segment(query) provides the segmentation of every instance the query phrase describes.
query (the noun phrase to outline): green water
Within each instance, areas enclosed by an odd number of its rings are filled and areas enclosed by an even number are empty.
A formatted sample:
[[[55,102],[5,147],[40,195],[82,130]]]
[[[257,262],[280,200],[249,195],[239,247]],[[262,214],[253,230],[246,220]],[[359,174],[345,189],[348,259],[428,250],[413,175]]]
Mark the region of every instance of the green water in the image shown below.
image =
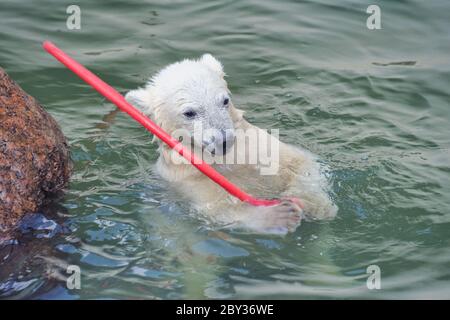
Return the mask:
[[[59,122],[70,143],[75,167],[70,189],[50,216],[32,218],[21,239],[0,249],[0,298],[61,298],[65,299],[118,298],[174,299],[179,298],[450,298],[450,93],[450,26],[448,1],[376,1],[381,8],[381,31],[366,28],[367,7],[375,1],[146,1],[76,1],[81,8],[81,30],[67,30],[66,25],[66,8],[72,1],[33,1],[1,0],[0,5],[0,64],[25,90],[38,99]],[[171,62],[211,52],[223,62],[236,105],[245,110],[250,121],[263,128],[280,128],[282,141],[306,148],[317,154],[331,168],[332,196],[340,208],[334,221],[303,223],[294,234],[283,237],[249,234],[238,231],[220,230],[188,214],[189,205],[175,200],[176,194],[152,169],[158,154],[149,134],[123,114],[114,114],[115,108],[45,53],[39,45],[43,39],[50,39],[122,92],[141,85],[147,77]],[[65,279],[68,264],[81,267],[81,289],[67,289]],[[381,290],[369,290],[366,286],[368,265],[379,265],[381,272]]]

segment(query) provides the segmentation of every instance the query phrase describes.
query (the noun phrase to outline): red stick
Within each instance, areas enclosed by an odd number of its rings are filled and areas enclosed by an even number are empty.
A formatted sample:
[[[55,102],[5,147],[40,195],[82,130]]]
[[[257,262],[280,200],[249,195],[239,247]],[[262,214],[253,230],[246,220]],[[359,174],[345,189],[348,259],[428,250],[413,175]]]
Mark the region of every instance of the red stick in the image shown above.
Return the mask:
[[[214,169],[183,146],[179,141],[168,134],[147,117],[143,115],[140,111],[127,102],[122,95],[87,69],[49,41],[45,41],[43,44],[44,49],[96,90],[107,99],[113,103],[121,110],[129,114],[135,120],[177,152],[193,164],[200,171],[223,188],[230,194],[242,201],[249,203],[256,206],[269,206],[279,204],[281,200],[275,199],[271,200],[265,199],[258,199],[241,190]]]

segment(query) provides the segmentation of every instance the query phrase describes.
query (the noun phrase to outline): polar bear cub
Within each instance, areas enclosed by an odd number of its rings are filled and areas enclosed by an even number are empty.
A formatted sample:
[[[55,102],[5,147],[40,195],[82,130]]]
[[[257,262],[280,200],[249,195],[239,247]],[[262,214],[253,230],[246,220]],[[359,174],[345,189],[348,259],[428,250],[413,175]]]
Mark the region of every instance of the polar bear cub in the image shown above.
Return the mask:
[[[257,232],[276,233],[284,234],[295,230],[302,218],[313,219],[322,219],[333,218],[338,210],[327,193],[328,187],[327,181],[315,156],[308,151],[282,143],[276,136],[247,122],[243,116],[243,112],[234,106],[226,81],[222,64],[210,54],[205,54],[197,60],[188,59],[169,65],[152,77],[144,87],[128,92],[126,98],[129,102],[138,107],[168,133],[177,138],[198,156],[209,162],[221,173],[231,181],[255,196],[266,197],[285,197],[294,196],[301,199],[303,206],[302,210],[297,202],[287,200],[276,206],[264,207],[257,207],[241,202],[230,195],[163,143],[159,145],[160,156],[156,164],[156,170],[165,179],[173,183],[174,187],[191,202],[194,208],[211,220],[226,225],[243,227]],[[273,170],[262,174],[262,167],[267,166],[267,154],[272,154],[270,166]],[[251,137],[257,138],[252,142]]]

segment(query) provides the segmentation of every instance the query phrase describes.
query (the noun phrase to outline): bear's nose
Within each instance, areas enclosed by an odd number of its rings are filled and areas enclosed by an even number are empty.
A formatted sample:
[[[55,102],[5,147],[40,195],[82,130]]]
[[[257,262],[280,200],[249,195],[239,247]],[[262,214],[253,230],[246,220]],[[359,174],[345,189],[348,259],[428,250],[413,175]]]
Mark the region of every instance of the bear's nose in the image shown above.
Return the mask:
[[[229,130],[223,130],[215,129],[212,134],[205,135],[202,142],[204,147],[212,154],[220,154],[218,155],[224,154],[233,146],[235,138],[234,132]]]

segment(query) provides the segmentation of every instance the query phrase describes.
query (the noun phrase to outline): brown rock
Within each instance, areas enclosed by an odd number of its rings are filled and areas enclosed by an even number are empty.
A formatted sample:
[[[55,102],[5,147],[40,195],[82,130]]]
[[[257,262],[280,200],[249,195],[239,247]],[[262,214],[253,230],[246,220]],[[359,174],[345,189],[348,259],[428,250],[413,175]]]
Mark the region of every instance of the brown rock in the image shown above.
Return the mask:
[[[64,136],[55,120],[38,104],[36,100],[25,92],[0,67],[0,233],[12,229],[26,213],[37,212],[45,203],[49,195],[57,193],[65,187],[69,179],[71,168],[68,145]]]

